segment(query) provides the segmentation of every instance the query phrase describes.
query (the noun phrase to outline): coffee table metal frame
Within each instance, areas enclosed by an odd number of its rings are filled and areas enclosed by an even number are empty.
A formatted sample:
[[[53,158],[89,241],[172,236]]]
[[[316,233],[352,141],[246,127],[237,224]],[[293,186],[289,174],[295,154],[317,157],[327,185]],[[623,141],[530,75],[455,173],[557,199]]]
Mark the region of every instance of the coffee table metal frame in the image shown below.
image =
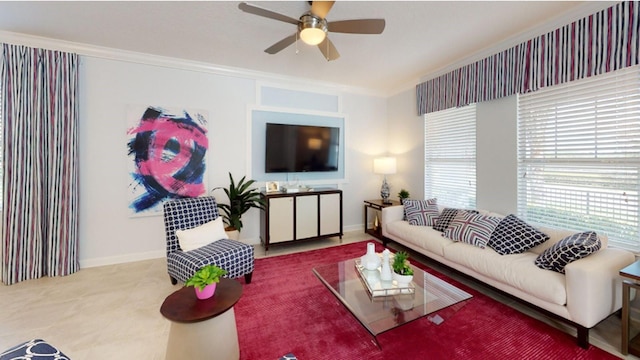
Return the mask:
[[[316,276],[356,318],[372,335],[378,348],[377,335],[394,328],[472,298],[470,294],[412,265],[414,276],[412,286],[415,290],[407,294],[403,292],[385,296],[373,295],[365,285],[365,281],[356,269],[358,258],[324,265],[313,268],[313,272]]]

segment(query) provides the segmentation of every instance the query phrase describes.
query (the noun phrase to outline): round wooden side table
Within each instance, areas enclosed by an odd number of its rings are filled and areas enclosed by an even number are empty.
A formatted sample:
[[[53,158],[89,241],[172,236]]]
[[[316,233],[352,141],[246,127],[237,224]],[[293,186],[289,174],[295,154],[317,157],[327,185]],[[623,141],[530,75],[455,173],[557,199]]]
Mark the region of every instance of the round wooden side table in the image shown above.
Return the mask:
[[[233,307],[241,297],[242,291],[242,285],[236,280],[223,278],[218,284],[214,295],[211,299],[201,300],[197,299],[193,287],[184,287],[168,296],[161,306],[160,311],[163,316],[172,321],[167,346],[166,359],[206,359],[235,360],[239,359],[239,349],[235,316]]]

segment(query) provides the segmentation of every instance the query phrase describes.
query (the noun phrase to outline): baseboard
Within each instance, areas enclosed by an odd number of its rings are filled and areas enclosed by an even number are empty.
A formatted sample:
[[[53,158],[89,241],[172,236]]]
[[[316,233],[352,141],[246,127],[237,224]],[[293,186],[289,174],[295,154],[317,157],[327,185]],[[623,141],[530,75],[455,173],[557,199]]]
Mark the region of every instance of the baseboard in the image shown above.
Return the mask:
[[[166,256],[166,252],[163,250],[159,250],[157,251],[153,251],[140,253],[136,253],[116,256],[109,257],[95,258],[80,260],[80,268],[88,268],[109,265],[134,262],[139,261],[162,258]]]
[[[80,261],[80,268],[87,268],[110,265],[155,259],[166,257],[166,253],[163,249],[157,251],[153,251],[106,257],[85,259]],[[239,241],[251,245],[260,245],[261,243],[259,237],[244,238],[241,237]],[[345,227],[344,232],[359,231],[363,229],[362,225],[353,225]]]

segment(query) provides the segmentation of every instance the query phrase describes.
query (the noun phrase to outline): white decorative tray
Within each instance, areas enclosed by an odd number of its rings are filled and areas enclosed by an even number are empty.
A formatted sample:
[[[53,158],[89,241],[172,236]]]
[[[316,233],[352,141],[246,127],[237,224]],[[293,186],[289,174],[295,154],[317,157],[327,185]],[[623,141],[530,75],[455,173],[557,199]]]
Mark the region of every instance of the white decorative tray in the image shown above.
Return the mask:
[[[363,283],[372,297],[390,296],[394,295],[409,294],[415,294],[415,285],[412,280],[406,287],[399,287],[397,282],[395,280],[391,281],[384,281],[380,279],[381,269],[379,266],[376,270],[366,270],[359,259],[355,259],[355,266],[360,277]]]

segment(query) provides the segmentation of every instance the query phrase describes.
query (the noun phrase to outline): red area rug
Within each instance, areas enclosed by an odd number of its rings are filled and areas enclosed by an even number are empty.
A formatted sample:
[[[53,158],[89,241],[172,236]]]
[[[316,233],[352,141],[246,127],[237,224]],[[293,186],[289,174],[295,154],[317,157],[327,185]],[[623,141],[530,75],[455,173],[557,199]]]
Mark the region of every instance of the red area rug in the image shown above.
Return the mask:
[[[419,264],[413,263],[475,296],[453,314],[446,316],[444,322],[437,326],[425,317],[378,335],[381,350],[374,344],[372,336],[320,281],[312,273],[312,268],[319,265],[358,257],[366,252],[366,242],[356,243],[301,253],[256,260],[252,283],[244,286],[243,296],[235,307],[241,359],[252,360],[268,359],[275,360],[288,353],[293,353],[300,360],[342,359],[346,360],[361,359],[377,360],[388,359],[603,359],[617,359],[612,355],[592,345],[586,350],[577,346],[575,338],[538,320],[534,319]],[[382,246],[376,242],[376,251],[382,251]]]

